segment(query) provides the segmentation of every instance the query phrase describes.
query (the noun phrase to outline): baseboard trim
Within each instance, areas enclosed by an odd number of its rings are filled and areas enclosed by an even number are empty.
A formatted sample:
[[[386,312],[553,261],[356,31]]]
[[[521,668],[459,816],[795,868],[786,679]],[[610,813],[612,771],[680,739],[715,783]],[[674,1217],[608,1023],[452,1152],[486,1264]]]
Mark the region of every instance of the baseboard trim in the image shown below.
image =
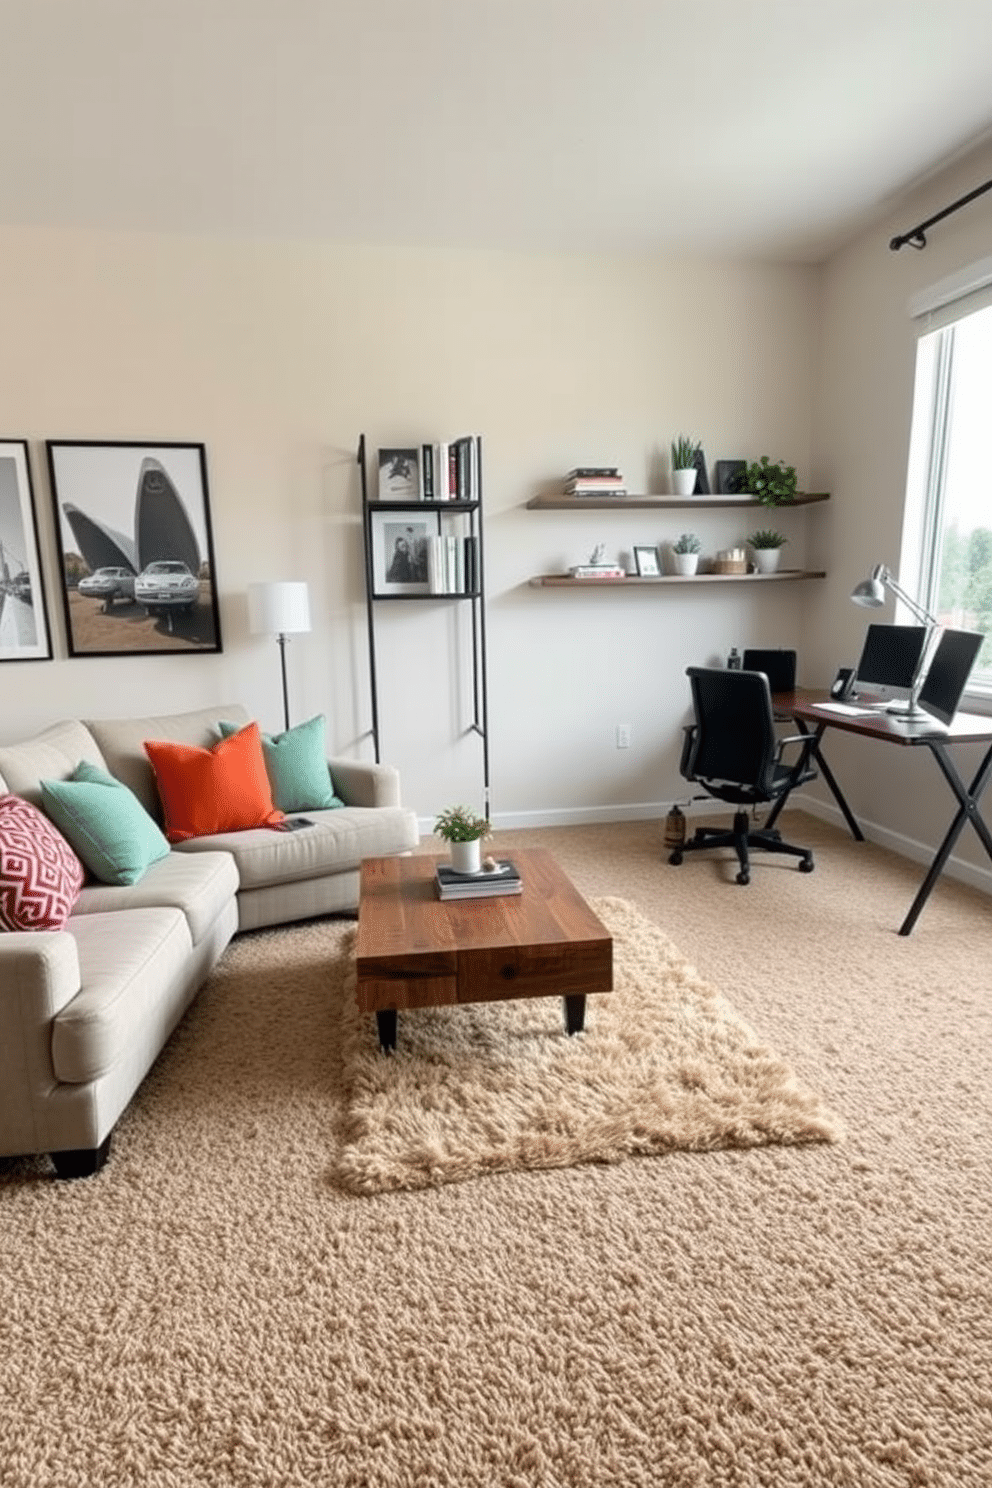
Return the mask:
[[[720,809],[720,804],[706,797],[698,799],[635,803],[599,807],[555,808],[532,811],[498,813],[493,816],[493,828],[506,830],[545,827],[592,825],[637,820],[656,820],[660,827],[673,804],[678,804],[686,816],[710,814]],[[859,823],[866,838],[912,861],[929,866],[936,848],[862,818]],[[980,867],[952,855],[944,869],[947,876],[992,897],[992,870]],[[848,828],[841,811],[835,805],[799,791],[792,799],[793,806],[846,832]],[[430,837],[434,818],[418,820],[422,837]]]

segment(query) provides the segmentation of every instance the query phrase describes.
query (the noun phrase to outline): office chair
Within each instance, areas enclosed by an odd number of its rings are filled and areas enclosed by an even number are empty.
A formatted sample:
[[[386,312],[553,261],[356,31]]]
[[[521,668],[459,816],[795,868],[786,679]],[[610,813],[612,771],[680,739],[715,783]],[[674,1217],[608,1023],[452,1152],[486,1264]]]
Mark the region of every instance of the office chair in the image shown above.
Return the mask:
[[[700,784],[708,795],[746,809],[774,802],[790,789],[817,777],[801,753],[792,767],[782,763],[782,753],[787,744],[810,744],[808,735],[776,737],[768,677],[762,672],[714,668],[688,667],[696,722],[686,727],[679,769],[683,778]],[[692,838],[670,853],[669,864],[680,865],[685,853],[720,847],[734,847],[740,866],[735,882],[744,886],[750,882],[749,850],[756,849],[799,857],[799,871],[812,873],[814,866],[812,851],[784,842],[776,829],[748,828],[748,810],[737,809],[731,830],[699,826]]]

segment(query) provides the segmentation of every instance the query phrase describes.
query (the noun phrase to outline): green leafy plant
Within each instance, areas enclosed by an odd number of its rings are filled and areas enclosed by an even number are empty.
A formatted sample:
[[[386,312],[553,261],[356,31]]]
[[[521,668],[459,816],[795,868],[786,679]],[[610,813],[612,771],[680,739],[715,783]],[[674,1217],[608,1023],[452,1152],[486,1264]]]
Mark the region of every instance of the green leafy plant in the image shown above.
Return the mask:
[[[787,541],[786,537],[780,532],[770,529],[758,529],[745,539],[753,549],[777,549],[785,545]]]
[[[697,454],[701,449],[701,442],[695,441],[687,436],[681,436],[671,443],[671,470],[693,468]]]
[[[747,464],[745,490],[765,506],[776,506],[790,503],[797,495],[797,472],[794,466],[771,462],[767,456],[762,456],[758,462]]]
[[[673,545],[673,552],[680,554],[697,554],[701,552],[702,546],[700,539],[695,533],[683,533]]]
[[[492,832],[491,824],[487,819],[478,815],[468,807],[456,806],[442,810],[436,818],[432,833],[449,842],[466,842],[489,837]]]

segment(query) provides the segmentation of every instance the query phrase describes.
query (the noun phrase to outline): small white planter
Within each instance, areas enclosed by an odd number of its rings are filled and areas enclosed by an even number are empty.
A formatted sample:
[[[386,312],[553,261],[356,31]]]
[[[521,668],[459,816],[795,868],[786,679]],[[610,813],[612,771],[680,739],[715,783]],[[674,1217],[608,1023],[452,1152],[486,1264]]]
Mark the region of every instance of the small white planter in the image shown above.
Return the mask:
[[[675,469],[672,473],[672,480],[673,494],[683,497],[694,495],[697,477],[696,467],[691,468]]]
[[[682,575],[694,575],[697,571],[699,559],[699,553],[673,553],[676,573]]]
[[[752,549],[756,569],[760,573],[773,573],[779,569],[781,556],[781,548],[774,548]]]
[[[481,839],[477,838],[469,841],[454,841],[450,843],[451,866],[455,871],[463,873],[475,873],[481,871]]]

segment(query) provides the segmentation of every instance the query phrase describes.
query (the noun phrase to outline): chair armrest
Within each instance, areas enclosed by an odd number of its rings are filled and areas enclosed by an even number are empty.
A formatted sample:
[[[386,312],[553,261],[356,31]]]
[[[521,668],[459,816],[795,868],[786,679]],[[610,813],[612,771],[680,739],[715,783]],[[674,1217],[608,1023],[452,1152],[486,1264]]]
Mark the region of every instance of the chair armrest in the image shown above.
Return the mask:
[[[684,736],[679,767],[680,774],[687,779],[691,778],[688,773],[689,763],[694,745],[698,726],[694,723],[684,727]]]
[[[347,805],[366,807],[396,807],[401,804],[399,771],[391,766],[345,759],[332,759],[328,762],[335,791]]]
[[[812,734],[799,734],[794,736],[785,736],[778,739],[776,749],[776,759],[780,760],[783,750],[785,746],[797,743],[808,745],[812,745],[814,739]]]

